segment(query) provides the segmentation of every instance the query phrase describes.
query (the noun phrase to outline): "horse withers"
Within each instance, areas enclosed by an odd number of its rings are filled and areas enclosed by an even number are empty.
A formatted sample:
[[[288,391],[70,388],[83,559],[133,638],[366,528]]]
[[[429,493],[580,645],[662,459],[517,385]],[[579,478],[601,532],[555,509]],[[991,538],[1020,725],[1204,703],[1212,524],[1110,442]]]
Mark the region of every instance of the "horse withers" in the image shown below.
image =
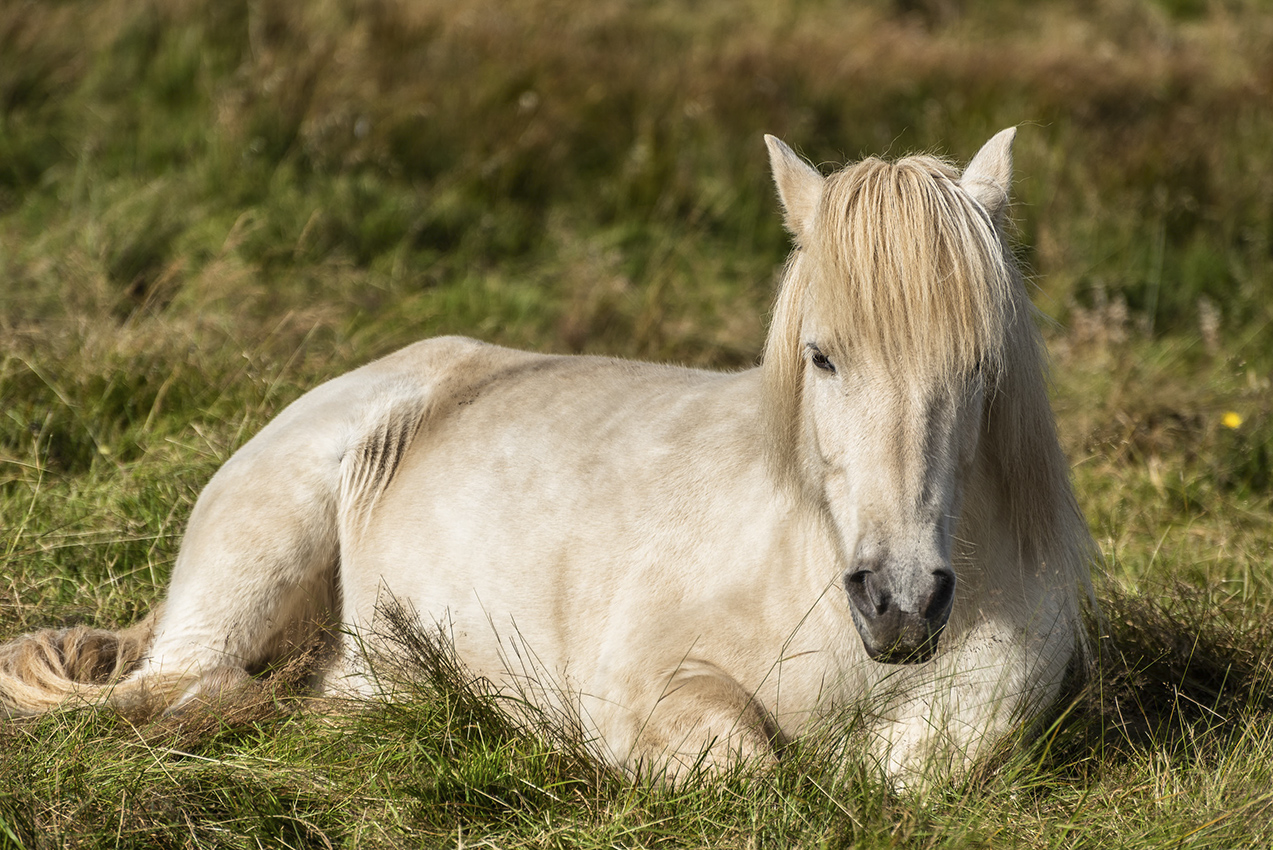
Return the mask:
[[[29,634],[0,647],[0,701],[12,715],[83,701],[170,710],[198,698],[233,699],[237,687],[312,631],[340,635],[318,690],[334,695],[375,696],[379,689],[364,650],[377,641],[379,613],[389,598],[445,628],[458,656],[474,673],[545,702],[568,701],[600,756],[620,768],[680,774],[690,765],[773,759],[776,742],[809,732],[856,708],[867,718],[866,749],[893,778],[966,766],[1054,700],[1069,668],[1087,653],[1082,623],[1093,545],[1073,495],[1046,394],[1042,349],[1027,294],[1003,237],[1014,130],[992,137],[962,174],[938,158],[868,159],[825,177],[772,136],[766,139],[787,227],[794,239],[760,368],[727,374],[605,358],[524,353],[455,337],[424,341],[323,384],[289,406],[215,473],[193,509],[161,614],[123,638],[82,630]],[[513,656],[535,658],[535,682],[508,665]]]

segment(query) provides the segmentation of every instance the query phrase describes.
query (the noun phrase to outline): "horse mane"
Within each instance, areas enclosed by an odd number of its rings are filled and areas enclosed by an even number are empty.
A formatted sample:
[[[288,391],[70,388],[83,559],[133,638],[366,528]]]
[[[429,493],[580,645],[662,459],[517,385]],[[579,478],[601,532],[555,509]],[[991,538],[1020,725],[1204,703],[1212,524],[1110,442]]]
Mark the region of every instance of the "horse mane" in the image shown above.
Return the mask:
[[[805,293],[835,335],[818,343],[857,357],[878,355],[900,370],[956,372],[969,369],[979,362],[996,363],[1017,305],[1013,302],[1010,266],[988,215],[957,185],[958,172],[944,161],[928,156],[914,156],[892,163],[874,157],[826,178],[820,206],[802,248],[813,270]],[[795,315],[785,331],[798,333],[801,316]]]
[[[1068,463],[1059,445],[1047,391],[1046,355],[1022,276],[990,214],[959,185],[959,171],[941,159],[920,155],[891,162],[872,157],[827,177],[818,207],[785,267],[764,354],[762,406],[774,474],[810,507],[820,508],[822,496],[806,450],[801,412],[806,358],[800,329],[807,313],[815,313],[825,326],[817,344],[835,359],[873,358],[895,370],[933,380],[964,381],[976,369],[986,378],[987,406],[982,452],[1025,562],[1045,563],[1084,585],[1094,547],[1071,487]]]

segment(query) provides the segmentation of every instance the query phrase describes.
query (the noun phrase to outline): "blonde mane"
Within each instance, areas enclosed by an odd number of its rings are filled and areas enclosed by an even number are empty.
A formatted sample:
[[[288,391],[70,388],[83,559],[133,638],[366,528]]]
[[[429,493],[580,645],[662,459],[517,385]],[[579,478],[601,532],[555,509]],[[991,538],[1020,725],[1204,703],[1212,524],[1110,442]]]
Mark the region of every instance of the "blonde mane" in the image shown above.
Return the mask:
[[[911,156],[892,163],[872,157],[825,178],[819,204],[784,271],[764,356],[764,412],[774,473],[812,504],[820,500],[807,454],[801,412],[806,359],[802,325],[812,315],[823,330],[817,345],[842,362],[871,358],[897,372],[925,380],[964,381],[977,369],[987,380],[987,406],[982,455],[1011,518],[1023,559],[1056,561],[1084,576],[1094,548],[1069,484],[1068,464],[1059,447],[1046,387],[1044,347],[1033,322],[1034,311],[1021,277],[990,214],[959,185],[959,172],[949,164],[932,156]]]
[[[957,185],[957,171],[934,157],[918,156],[891,163],[873,157],[828,178],[805,250],[810,270],[805,296],[835,335],[819,343],[852,356],[878,356],[906,372],[958,372],[998,361],[1011,319],[1016,314],[1010,266],[988,215]]]

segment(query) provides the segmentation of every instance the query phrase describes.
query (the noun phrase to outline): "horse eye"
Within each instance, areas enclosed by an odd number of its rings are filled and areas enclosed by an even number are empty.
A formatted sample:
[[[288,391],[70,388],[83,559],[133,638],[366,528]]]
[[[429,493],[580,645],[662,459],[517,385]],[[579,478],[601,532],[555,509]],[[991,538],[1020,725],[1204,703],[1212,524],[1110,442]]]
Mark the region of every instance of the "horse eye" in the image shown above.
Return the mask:
[[[833,374],[836,370],[835,366],[830,360],[816,345],[810,344],[809,348],[811,352],[811,361],[816,368]]]

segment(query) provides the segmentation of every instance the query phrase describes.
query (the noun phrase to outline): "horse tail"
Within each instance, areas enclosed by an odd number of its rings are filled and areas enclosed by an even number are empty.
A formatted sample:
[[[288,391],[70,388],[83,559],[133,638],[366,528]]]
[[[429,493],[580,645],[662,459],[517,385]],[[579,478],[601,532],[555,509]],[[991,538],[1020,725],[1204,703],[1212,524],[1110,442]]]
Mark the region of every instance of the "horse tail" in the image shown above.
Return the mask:
[[[0,645],[0,716],[19,716],[41,714],[62,706],[78,703],[88,705],[109,704],[127,710],[150,704],[150,683],[134,678],[126,678],[144,657],[153,642],[155,627],[162,605],[141,620],[127,629],[115,631],[78,626],[59,630],[47,629],[23,635]]]

